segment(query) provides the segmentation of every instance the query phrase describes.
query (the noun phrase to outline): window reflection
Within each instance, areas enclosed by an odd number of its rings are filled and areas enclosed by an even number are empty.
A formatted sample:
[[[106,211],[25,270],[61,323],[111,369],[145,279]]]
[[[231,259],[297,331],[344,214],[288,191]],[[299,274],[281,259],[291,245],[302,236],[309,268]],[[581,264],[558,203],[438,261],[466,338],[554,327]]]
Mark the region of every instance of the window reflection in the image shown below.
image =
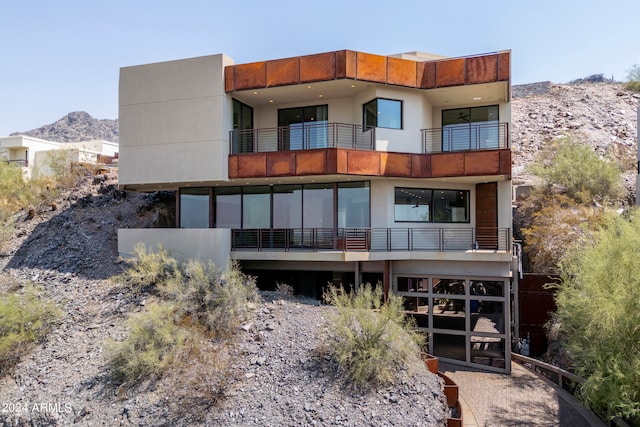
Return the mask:
[[[182,188],[180,191],[180,228],[209,228],[209,187],[201,188]]]

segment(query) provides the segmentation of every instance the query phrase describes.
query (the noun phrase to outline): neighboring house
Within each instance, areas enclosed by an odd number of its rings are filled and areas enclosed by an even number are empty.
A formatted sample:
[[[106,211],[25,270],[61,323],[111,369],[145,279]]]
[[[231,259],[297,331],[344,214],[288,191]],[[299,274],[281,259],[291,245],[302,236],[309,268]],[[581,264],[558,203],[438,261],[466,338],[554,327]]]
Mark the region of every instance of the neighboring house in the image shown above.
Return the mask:
[[[95,140],[79,142],[68,142],[64,143],[49,141],[23,135],[16,135],[0,138],[0,157],[7,162],[21,166],[26,177],[42,175],[46,176],[51,174],[50,166],[52,153],[55,153],[65,149],[67,153],[66,159],[73,162],[93,164],[104,163],[110,163],[118,157],[118,143],[101,140]]]
[[[120,146],[119,183],[122,189],[141,191],[175,190],[177,196],[176,229],[119,229],[118,251],[130,254],[138,241],[152,247],[161,244],[177,257],[211,259],[223,267],[231,258],[266,286],[285,281],[300,292],[320,296],[327,283],[354,285],[381,282],[388,290],[404,297],[406,309],[429,336],[429,351],[444,359],[509,372],[513,322],[511,301],[513,287],[517,286],[512,245],[510,118],[510,51],[459,58],[446,58],[417,52],[387,56],[347,50],[236,65],[224,54],[123,68],[120,72],[119,103]]]

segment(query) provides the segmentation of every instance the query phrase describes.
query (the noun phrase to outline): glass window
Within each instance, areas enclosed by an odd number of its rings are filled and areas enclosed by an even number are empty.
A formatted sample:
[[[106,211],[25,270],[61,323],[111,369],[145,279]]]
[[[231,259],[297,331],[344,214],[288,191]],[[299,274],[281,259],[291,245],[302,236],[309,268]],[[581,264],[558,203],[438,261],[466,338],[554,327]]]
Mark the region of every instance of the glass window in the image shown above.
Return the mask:
[[[502,369],[505,368],[505,339],[497,337],[471,336],[470,340],[471,348],[471,359],[472,363],[489,366]]]
[[[465,279],[448,279],[432,278],[433,294],[465,295],[465,291],[466,283]]]
[[[338,184],[338,228],[343,228],[370,227],[370,207],[369,182],[348,182]]]
[[[476,280],[472,280],[470,287],[471,295],[490,296],[504,296],[504,281]]]
[[[180,228],[209,228],[209,212],[210,207],[209,200],[209,187],[204,187],[200,188],[184,188],[180,189]]]
[[[476,300],[474,299],[470,301],[471,321],[471,330],[478,333],[489,333],[502,334],[505,332],[504,309],[504,302],[496,301]]]
[[[402,129],[402,101],[381,98],[377,98],[363,105],[363,124],[366,126],[370,126],[395,129]]]
[[[410,188],[395,188],[395,195],[394,216],[396,222],[449,222],[464,223],[470,221],[469,214],[469,190],[445,190]]]
[[[270,186],[258,186],[256,187],[244,187],[243,192],[242,221],[242,229],[268,229],[271,227],[270,204]]]
[[[289,229],[294,228],[302,228],[302,185],[277,185],[273,187],[273,228],[285,228]]]
[[[278,126],[283,128],[279,136],[282,150],[295,150],[319,148],[324,148],[328,147],[328,105],[313,106],[297,107],[278,110]]]
[[[400,188],[395,188],[395,207],[394,209],[395,221],[400,222],[426,222],[430,221],[430,208],[432,196],[432,190],[428,189]]]
[[[428,292],[427,287],[428,279],[424,278],[406,277],[397,277],[397,292]]]
[[[440,357],[454,359],[464,361],[466,360],[466,349],[465,336],[461,335],[454,335],[435,333],[433,335],[433,342],[434,354]]]
[[[241,228],[241,187],[222,187],[215,189],[215,211],[216,217],[215,226],[218,228],[228,228],[237,229]]]
[[[254,152],[253,141],[253,108],[241,102],[234,99],[233,102],[233,130],[232,153]]]
[[[450,298],[434,298],[433,322],[435,328],[460,331],[465,331],[466,327],[466,301],[462,299]]]
[[[471,150],[483,148],[498,148],[499,142],[499,108],[496,104],[491,106],[485,106],[466,108],[461,108],[442,111],[442,137],[443,151],[450,151]]]
[[[333,184],[329,183],[323,184],[308,184],[303,186],[303,227],[307,229],[312,228],[334,228],[334,206],[333,201],[334,195]]]

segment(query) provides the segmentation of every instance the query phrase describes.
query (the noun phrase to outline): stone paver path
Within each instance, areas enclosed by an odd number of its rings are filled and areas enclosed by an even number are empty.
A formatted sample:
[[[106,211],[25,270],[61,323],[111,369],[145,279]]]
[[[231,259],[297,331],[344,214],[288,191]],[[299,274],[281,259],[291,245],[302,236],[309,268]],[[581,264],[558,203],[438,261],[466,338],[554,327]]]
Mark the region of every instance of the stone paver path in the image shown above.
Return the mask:
[[[471,410],[477,427],[546,426],[580,427],[585,426],[605,426],[602,422],[583,408],[577,400],[567,392],[556,387],[516,363],[512,363],[512,375],[485,372],[449,363],[440,362],[440,370],[458,384],[460,396]]]

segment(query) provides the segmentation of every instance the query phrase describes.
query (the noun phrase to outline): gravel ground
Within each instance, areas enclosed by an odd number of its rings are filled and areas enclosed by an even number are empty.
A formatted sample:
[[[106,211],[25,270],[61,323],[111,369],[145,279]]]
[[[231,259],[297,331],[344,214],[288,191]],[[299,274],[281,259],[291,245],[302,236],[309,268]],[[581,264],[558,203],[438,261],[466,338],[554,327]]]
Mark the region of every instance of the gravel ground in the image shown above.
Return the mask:
[[[159,225],[170,221],[166,195],[126,194],[115,189],[113,177],[87,180],[79,189],[63,194],[55,206],[40,208],[31,220],[26,213],[19,214],[14,236],[0,248],[0,291],[32,282],[41,287],[45,295],[58,303],[64,314],[54,329],[11,372],[0,377],[0,426],[52,426],[67,425],[100,426],[213,425],[236,426],[363,425],[444,426],[446,406],[439,379],[424,368],[409,378],[406,372],[399,386],[362,393],[349,389],[330,358],[317,351],[326,336],[328,315],[332,308],[309,299],[300,299],[281,293],[261,292],[262,301],[254,308],[252,317],[239,331],[237,340],[229,350],[232,378],[225,397],[214,405],[205,400],[199,401],[180,389],[176,374],[130,387],[111,383],[104,355],[104,345],[109,338],[122,339],[126,334],[124,321],[132,313],[143,311],[151,298],[131,298],[120,285],[109,279],[123,269],[116,251],[116,228]]]

